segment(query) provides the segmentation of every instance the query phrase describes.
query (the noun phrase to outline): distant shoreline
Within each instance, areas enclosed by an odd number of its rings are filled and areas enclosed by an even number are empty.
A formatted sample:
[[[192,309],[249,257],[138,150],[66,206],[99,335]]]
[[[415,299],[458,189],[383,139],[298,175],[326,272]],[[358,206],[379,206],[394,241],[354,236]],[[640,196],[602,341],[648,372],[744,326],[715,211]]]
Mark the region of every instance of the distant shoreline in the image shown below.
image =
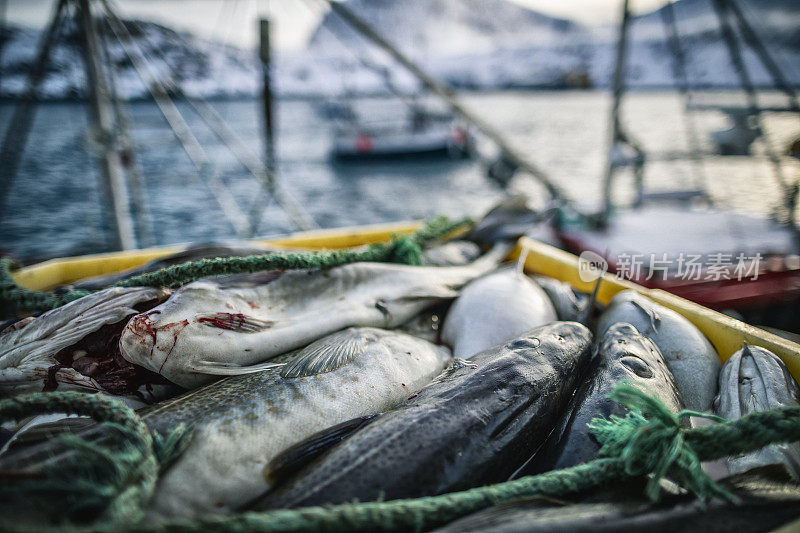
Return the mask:
[[[472,88],[454,87],[453,90],[458,94],[484,94],[512,92],[610,92],[610,88],[603,87],[581,88],[565,86],[541,85],[531,85],[529,86],[510,86],[494,88]],[[356,94],[346,95],[312,94],[276,94],[277,99],[285,101],[321,101],[348,98],[392,99],[402,96],[410,97],[417,96],[425,96],[428,92],[410,92],[399,95],[383,92],[362,92]],[[630,87],[625,91],[632,93],[671,92],[679,91],[676,87],[668,85],[645,85]],[[208,101],[218,101],[223,102],[253,100],[261,99],[259,95],[239,94],[241,95],[220,95],[197,97]],[[709,92],[742,93],[743,89],[726,85],[705,85],[691,88],[693,92]],[[40,103],[85,103],[87,99],[79,97],[60,97],[54,98],[35,99]],[[24,101],[25,98],[7,96],[0,96],[0,103],[4,104]],[[136,97],[125,101],[132,103],[153,102],[152,97]],[[758,91],[770,91],[781,92],[779,88],[771,85],[755,86]],[[188,99],[184,96],[174,95],[173,100],[180,102]],[[800,90],[800,85],[794,85],[794,89]]]

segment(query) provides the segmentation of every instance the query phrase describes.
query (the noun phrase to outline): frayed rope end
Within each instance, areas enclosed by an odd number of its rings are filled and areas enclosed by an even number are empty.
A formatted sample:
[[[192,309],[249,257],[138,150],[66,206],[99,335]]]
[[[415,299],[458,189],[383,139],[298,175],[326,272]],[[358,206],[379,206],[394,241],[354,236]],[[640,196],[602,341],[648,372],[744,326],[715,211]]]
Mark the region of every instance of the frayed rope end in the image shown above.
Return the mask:
[[[667,476],[696,495],[703,503],[717,497],[736,503],[738,498],[708,477],[702,469],[700,459],[684,437],[684,430],[681,426],[681,420],[689,416],[702,416],[719,422],[720,418],[693,411],[682,411],[677,414],[670,411],[663,403],[628,384],[623,383],[615,388],[608,396],[631,410],[623,417],[595,418],[587,425],[601,445],[600,456],[618,458],[624,462],[626,472],[632,475],[652,475],[646,486],[646,493],[651,500],[657,500],[660,495],[660,481]]]

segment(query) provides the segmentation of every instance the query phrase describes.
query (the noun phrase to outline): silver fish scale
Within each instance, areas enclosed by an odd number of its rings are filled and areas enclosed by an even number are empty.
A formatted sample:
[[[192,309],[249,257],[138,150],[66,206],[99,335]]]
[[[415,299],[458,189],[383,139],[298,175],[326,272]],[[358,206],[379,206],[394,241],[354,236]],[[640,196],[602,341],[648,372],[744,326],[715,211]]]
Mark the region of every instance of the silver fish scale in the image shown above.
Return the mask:
[[[776,355],[765,349],[758,347],[745,346],[730,357],[723,366],[719,378],[719,394],[714,401],[714,411],[720,416],[730,419],[738,419],[747,414],[779,407],[800,405],[800,389],[785,365]],[[740,473],[755,467],[773,464],[784,464],[795,479],[800,479],[800,445],[796,443],[785,443],[768,446],[756,452],[728,458],[727,462],[730,473]]]
[[[363,349],[336,368],[320,368],[320,373],[296,378],[282,378],[278,367],[254,374],[230,377],[148,410],[144,416],[146,423],[157,429],[171,429],[182,423],[193,424],[194,432],[189,448],[166,472],[160,480],[148,514],[150,520],[158,521],[177,516],[196,517],[211,513],[230,512],[267,491],[270,487],[262,470],[273,457],[290,446],[328,427],[355,418],[382,412],[393,407],[431,381],[443,368],[450,356],[448,350],[405,334],[369,328],[351,328],[333,335],[340,339],[344,336],[364,338]],[[315,354],[305,349],[278,359],[284,361]],[[342,363],[341,358],[329,358],[334,366]]]
[[[219,289],[210,279],[188,285],[163,304],[130,320],[120,339],[121,354],[128,361],[159,373],[172,382],[187,388],[193,388],[212,381],[218,366],[229,365],[246,366],[264,362],[278,355],[308,344],[326,335],[350,326],[396,327],[437,302],[455,297],[455,291],[469,281],[493,269],[508,251],[508,247],[499,247],[469,265],[452,267],[414,267],[403,265],[376,263],[357,263],[325,270],[287,272],[268,284],[253,288]],[[253,331],[251,324],[266,324],[260,331]],[[237,323],[248,324],[248,328],[238,328]],[[218,320],[207,317],[229,315]]]

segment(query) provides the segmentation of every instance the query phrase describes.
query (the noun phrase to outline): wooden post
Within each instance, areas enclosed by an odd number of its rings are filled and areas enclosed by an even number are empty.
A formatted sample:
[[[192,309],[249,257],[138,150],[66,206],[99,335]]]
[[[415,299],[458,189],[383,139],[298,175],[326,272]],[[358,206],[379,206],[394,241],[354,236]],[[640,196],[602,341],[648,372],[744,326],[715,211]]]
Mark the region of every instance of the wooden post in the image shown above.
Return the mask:
[[[260,19],[259,23],[260,35],[260,41],[259,56],[262,64],[263,82],[263,97],[266,165],[270,173],[274,173],[276,166],[274,140],[274,128],[273,97],[271,87],[271,60],[270,39],[269,35],[270,31],[270,24],[268,19]]]
[[[112,211],[111,221],[114,237],[113,248],[125,250],[136,248],[136,241],[134,227],[129,208],[125,176],[119,154],[113,145],[115,137],[114,109],[111,100],[105,71],[102,63],[100,46],[90,0],[79,0],[83,41],[83,53],[90,90],[90,112],[92,127],[99,139],[102,146],[99,156],[107,207]]]

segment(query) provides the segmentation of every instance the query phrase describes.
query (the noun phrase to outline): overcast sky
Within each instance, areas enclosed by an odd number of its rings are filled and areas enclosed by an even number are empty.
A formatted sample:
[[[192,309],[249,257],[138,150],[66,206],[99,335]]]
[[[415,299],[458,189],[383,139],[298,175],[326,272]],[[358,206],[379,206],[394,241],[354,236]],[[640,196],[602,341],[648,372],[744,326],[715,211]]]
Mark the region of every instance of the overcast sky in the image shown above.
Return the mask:
[[[276,23],[273,37],[279,48],[296,49],[303,45],[325,10],[320,0],[125,0],[117,3],[124,16],[153,20],[177,29],[185,29],[202,36],[209,37],[243,47],[255,47],[257,40],[256,18],[267,15]],[[509,0],[548,14],[573,19],[588,25],[604,25],[618,21],[621,0]],[[42,26],[47,19],[54,0],[7,0],[7,18],[11,22],[33,26]],[[636,12],[649,11],[663,4],[664,0],[632,0],[632,9]]]

